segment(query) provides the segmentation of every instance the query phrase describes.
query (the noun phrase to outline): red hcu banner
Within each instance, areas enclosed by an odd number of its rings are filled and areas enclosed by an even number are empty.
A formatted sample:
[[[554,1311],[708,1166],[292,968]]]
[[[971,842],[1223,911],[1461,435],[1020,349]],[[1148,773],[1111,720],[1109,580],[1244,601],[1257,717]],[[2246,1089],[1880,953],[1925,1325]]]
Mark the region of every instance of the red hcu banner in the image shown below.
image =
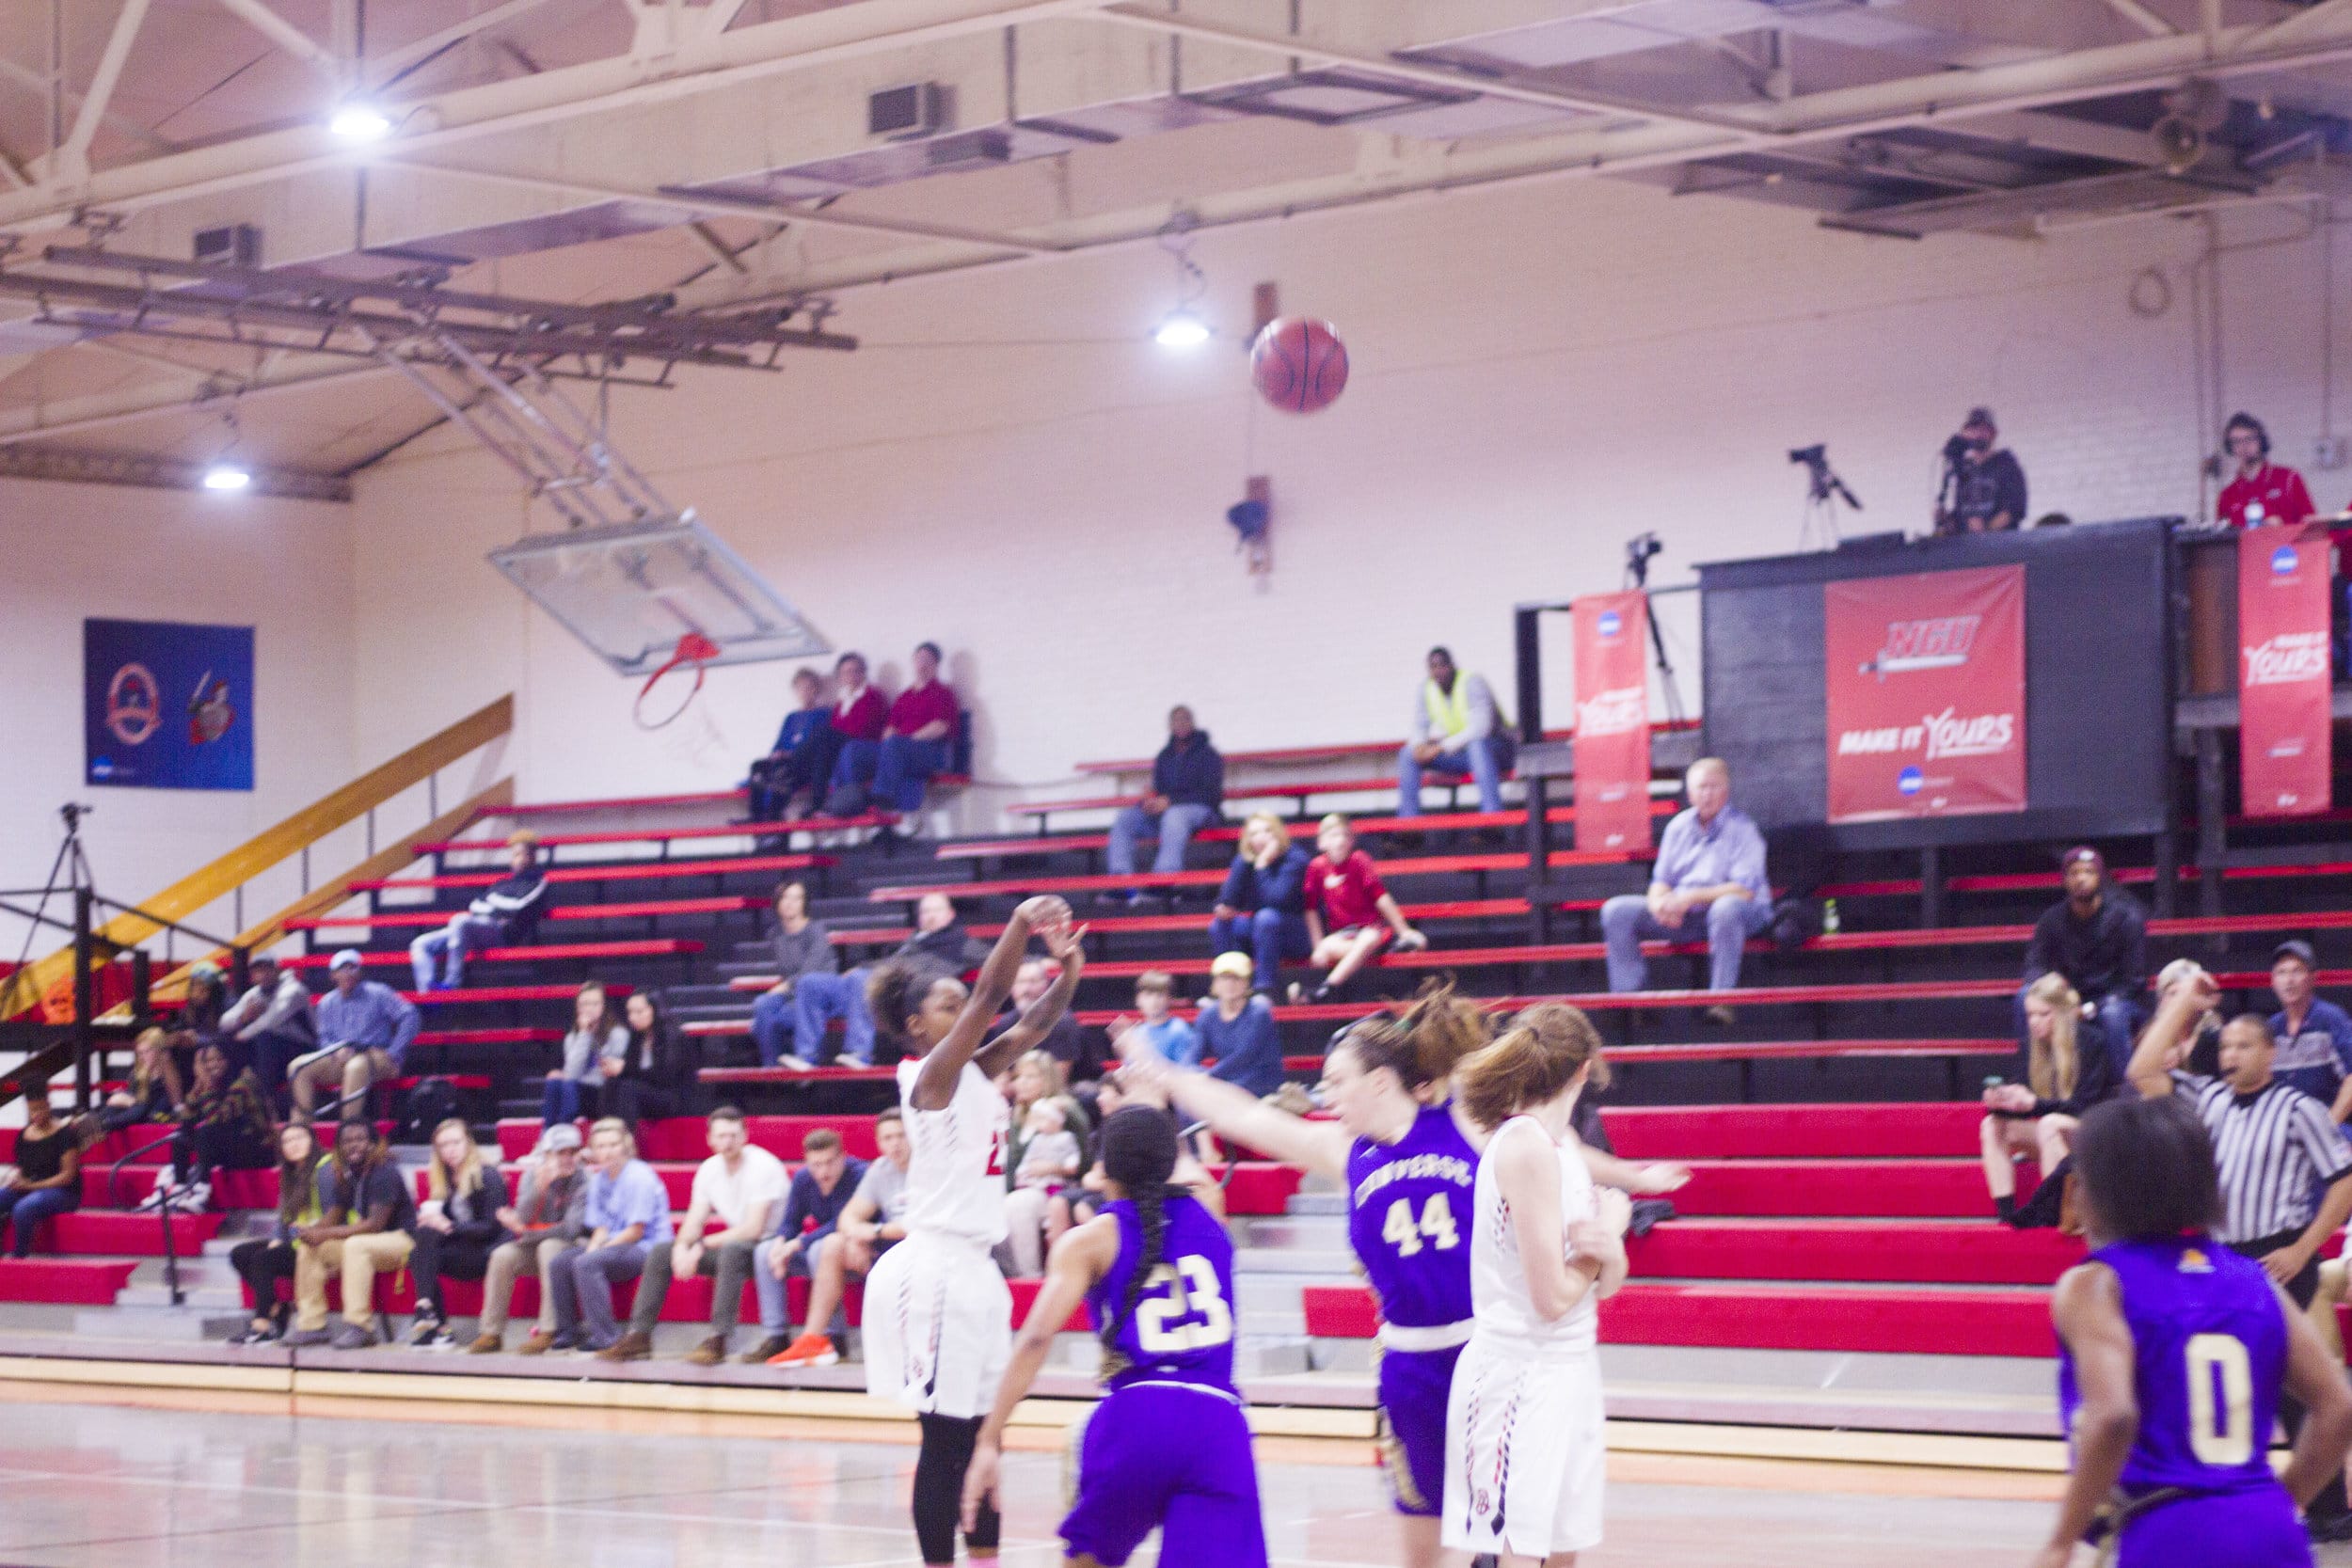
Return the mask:
[[[2238,606],[2241,661],[2241,784],[2244,812],[2250,816],[2283,816],[2325,812],[2331,802],[2331,753],[2329,616],[2329,539],[2324,531],[2270,526],[2247,531],[2241,536]]]
[[[2020,811],[2027,804],[2025,707],[2025,568],[2016,565],[1839,581],[1824,585],[1829,820],[1835,823]]]
[[[1652,843],[1648,787],[1651,770],[1645,640],[1647,635],[1646,598],[1641,591],[1581,597],[1572,604],[1576,707],[1574,744],[1576,792],[1575,845],[1578,851],[1646,850]]]

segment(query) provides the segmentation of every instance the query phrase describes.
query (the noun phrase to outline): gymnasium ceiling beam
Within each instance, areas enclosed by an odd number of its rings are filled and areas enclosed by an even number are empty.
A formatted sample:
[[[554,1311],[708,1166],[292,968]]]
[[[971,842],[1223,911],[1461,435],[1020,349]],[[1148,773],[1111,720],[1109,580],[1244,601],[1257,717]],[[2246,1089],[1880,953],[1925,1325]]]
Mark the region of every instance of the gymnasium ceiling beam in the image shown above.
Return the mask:
[[[691,37],[660,57],[617,56],[434,95],[393,105],[405,124],[397,143],[403,154],[427,153],[509,132],[691,99],[716,87],[1095,8],[1103,0],[866,0],[712,36]],[[122,213],[160,202],[189,200],[325,170],[349,170],[370,161],[316,124],[271,131],[97,170],[82,181],[42,181],[30,190],[0,194],[0,230],[59,226],[88,208]]]
[[[1331,65],[1343,65],[1384,76],[1569,111],[1595,113],[1711,130],[1746,130],[1759,128],[1756,120],[1732,110],[1705,112],[1645,105],[1607,96],[1522,82],[1336,44],[1311,34],[1270,34],[1207,20],[1191,13],[1154,9],[1143,4],[1110,5],[1095,13],[1103,20]]]

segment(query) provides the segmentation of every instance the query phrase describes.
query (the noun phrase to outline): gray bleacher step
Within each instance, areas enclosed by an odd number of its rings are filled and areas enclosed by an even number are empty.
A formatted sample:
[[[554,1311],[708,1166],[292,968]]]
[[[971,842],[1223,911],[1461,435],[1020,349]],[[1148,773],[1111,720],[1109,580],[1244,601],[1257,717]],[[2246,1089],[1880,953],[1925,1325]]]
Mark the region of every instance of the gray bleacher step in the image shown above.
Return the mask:
[[[175,1307],[166,1298],[151,1303],[131,1300],[133,1292],[126,1290],[114,1307],[83,1310],[74,1316],[75,1334],[183,1343],[224,1340],[244,1330],[249,1321],[240,1299],[222,1304],[191,1300],[187,1305]]]
[[[1285,1213],[1291,1216],[1346,1216],[1348,1210],[1345,1194],[1335,1191],[1307,1191],[1303,1188],[1286,1201]]]
[[[1280,1216],[1242,1217],[1230,1222],[1237,1246],[1257,1248],[1297,1247],[1328,1251],[1345,1249],[1349,1244],[1344,1214],[1287,1214]]]
[[[1355,1254],[1344,1247],[1285,1246],[1249,1246],[1237,1248],[1234,1259],[1234,1273],[1255,1279],[1267,1275],[1310,1275],[1336,1279],[1354,1278]]]

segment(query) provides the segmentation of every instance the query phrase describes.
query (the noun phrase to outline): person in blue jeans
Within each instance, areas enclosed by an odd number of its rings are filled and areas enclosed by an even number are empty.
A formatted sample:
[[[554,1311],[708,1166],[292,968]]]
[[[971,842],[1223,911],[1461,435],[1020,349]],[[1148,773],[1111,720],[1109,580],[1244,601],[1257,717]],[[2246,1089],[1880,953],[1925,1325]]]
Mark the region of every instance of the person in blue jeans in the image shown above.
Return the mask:
[[[1398,753],[1399,816],[1416,816],[1422,814],[1421,790],[1424,771],[1456,783],[1466,775],[1475,780],[1482,813],[1502,812],[1501,777],[1510,765],[1509,741],[1489,685],[1482,675],[1458,670],[1445,646],[1431,648],[1426,658],[1427,678],[1417,693],[1407,739]]]
[[[1137,839],[1148,834],[1157,834],[1154,872],[1182,872],[1191,837],[1221,815],[1224,763],[1206,732],[1197,728],[1191,709],[1180,705],[1169,711],[1168,740],[1154,759],[1151,790],[1141,800],[1120,810],[1109,829],[1105,863],[1111,875],[1134,875]],[[1138,891],[1103,894],[1104,903],[1120,898],[1140,905],[1149,895]]]
[[[822,704],[822,681],[816,670],[804,667],[795,672],[790,681],[799,706],[785,717],[771,752],[750,764],[747,782],[749,817],[756,822],[806,816],[827,785],[837,758],[839,737],[830,722],[830,709]]]
[[[1707,942],[1711,955],[1709,990],[1727,990],[1737,988],[1745,943],[1771,921],[1772,904],[1764,838],[1751,817],[1730,805],[1731,782],[1727,763],[1709,756],[1693,763],[1684,779],[1691,806],[1672,819],[1661,838],[1647,894],[1609,898],[1600,911],[1611,991],[1619,992],[1645,990],[1647,970],[1640,947],[1642,941]],[[1732,1022],[1730,1006],[1720,1003],[1707,1009],[1714,1022]]]
[[[38,1227],[45,1219],[77,1209],[81,1198],[80,1149],[72,1131],[56,1117],[50,1104],[46,1081],[26,1084],[27,1123],[18,1133],[14,1154],[16,1172],[5,1189],[0,1189],[0,1229],[12,1229],[10,1255],[20,1259],[30,1256]]]
[[[882,734],[874,741],[846,740],[834,767],[827,814],[847,816],[869,803],[881,809],[908,815],[921,811],[926,784],[932,775],[946,770],[951,759],[961,710],[954,690],[937,679],[942,655],[937,644],[927,641],[916,646],[912,658],[913,683],[890,704]]]
[[[1274,992],[1283,958],[1306,959],[1311,947],[1304,915],[1304,879],[1310,857],[1305,848],[1292,845],[1287,826],[1271,814],[1256,814],[1246,819],[1241,845],[1219,893],[1209,932],[1212,953],[1242,952],[1253,955],[1256,990]]]

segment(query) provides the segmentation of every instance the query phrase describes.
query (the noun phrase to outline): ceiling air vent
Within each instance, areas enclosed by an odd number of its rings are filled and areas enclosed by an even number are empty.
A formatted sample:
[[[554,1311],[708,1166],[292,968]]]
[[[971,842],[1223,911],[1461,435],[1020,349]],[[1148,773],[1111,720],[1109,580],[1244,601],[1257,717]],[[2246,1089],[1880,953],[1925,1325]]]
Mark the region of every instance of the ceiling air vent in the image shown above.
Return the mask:
[[[227,266],[250,269],[260,266],[262,232],[254,225],[235,224],[197,230],[193,236],[192,260],[199,264]]]
[[[933,135],[946,127],[946,93],[937,83],[923,83],[880,90],[868,96],[868,135],[895,139],[909,139]]]

